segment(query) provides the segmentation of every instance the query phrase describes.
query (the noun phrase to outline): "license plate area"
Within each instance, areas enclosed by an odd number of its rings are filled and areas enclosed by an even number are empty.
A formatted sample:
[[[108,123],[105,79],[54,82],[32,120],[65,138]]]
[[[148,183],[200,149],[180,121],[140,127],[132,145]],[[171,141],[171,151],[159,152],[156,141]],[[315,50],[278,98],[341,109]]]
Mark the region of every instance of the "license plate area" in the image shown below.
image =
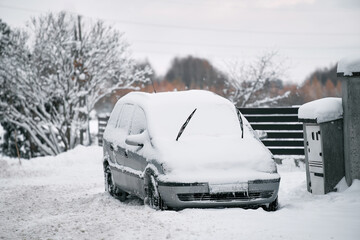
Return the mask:
[[[244,183],[234,183],[216,184],[209,184],[209,192],[212,194],[220,193],[235,192],[248,192],[249,187],[247,182],[242,182]]]

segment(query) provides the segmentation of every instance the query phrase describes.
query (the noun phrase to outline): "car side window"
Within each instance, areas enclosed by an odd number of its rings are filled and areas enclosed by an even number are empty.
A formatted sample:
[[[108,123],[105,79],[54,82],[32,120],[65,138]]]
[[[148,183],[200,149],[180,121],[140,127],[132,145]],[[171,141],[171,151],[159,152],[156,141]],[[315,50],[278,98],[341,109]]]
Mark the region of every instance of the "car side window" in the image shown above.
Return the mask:
[[[117,127],[121,129],[121,130],[125,130],[126,133],[129,134],[129,130],[132,117],[134,109],[134,106],[130,104],[126,104],[124,105],[123,105],[118,123],[117,122]]]
[[[139,134],[145,131],[146,129],[146,117],[144,112],[140,107],[136,107],[134,113],[134,114],[132,121],[131,130],[131,135],[134,135]]]
[[[122,105],[117,117],[117,119],[115,121],[115,128],[119,128],[120,127],[121,113],[123,109],[123,105]]]
[[[108,125],[113,126],[111,127],[115,127],[119,118],[119,115],[121,111],[122,107],[122,105],[115,105],[114,110],[112,112],[108,121]]]

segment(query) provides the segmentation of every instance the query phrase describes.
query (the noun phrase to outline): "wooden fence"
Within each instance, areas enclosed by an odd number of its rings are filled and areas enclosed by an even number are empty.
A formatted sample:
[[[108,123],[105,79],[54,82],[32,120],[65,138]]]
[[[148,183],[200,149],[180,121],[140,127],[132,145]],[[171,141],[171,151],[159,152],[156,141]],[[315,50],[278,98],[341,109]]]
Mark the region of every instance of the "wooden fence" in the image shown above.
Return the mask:
[[[298,122],[298,107],[283,107],[279,108],[240,108],[240,110],[250,123],[254,130],[262,130],[267,133],[267,137],[261,140],[265,146],[275,155],[304,155],[303,129],[302,124]],[[98,143],[101,147],[103,143],[103,135],[109,116],[109,115],[98,116]]]

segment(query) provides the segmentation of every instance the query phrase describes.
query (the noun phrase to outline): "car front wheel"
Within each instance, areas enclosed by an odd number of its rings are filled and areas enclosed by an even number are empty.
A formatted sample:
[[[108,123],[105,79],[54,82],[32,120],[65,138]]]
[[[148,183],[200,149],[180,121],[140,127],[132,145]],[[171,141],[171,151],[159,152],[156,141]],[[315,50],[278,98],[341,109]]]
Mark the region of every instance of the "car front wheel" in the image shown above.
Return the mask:
[[[267,206],[265,206],[262,208],[266,211],[273,212],[271,211],[276,211],[278,208],[278,196],[276,199]]]
[[[157,183],[154,176],[152,175],[150,175],[148,180],[147,197],[146,201],[145,202],[152,208],[158,210],[164,210],[164,204],[158,191],[157,187]]]

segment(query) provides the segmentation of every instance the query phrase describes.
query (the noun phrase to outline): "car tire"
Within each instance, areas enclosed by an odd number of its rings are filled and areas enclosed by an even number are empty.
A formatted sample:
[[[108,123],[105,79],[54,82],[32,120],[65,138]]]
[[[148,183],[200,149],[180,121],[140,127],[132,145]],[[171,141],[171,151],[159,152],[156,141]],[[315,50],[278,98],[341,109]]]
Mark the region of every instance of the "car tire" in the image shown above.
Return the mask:
[[[110,167],[111,166],[107,165],[104,167],[104,171],[105,187],[105,191],[106,191],[112,196],[114,196],[115,191],[115,187],[116,188],[114,183],[113,180]]]
[[[265,211],[272,212],[277,210],[278,208],[278,196],[276,199],[267,206],[264,206],[263,208]]]
[[[152,208],[156,210],[164,210],[164,204],[158,191],[157,184],[157,182],[154,176],[152,175],[151,174],[148,178],[148,184],[146,192],[147,192],[147,196],[145,200],[145,204],[147,204]]]
[[[129,194],[121,190],[117,187],[116,186],[113,180],[111,172],[110,167],[111,166],[107,165],[106,166],[104,169],[105,187],[105,191],[109,192],[109,194],[122,202],[126,200],[128,195]]]

